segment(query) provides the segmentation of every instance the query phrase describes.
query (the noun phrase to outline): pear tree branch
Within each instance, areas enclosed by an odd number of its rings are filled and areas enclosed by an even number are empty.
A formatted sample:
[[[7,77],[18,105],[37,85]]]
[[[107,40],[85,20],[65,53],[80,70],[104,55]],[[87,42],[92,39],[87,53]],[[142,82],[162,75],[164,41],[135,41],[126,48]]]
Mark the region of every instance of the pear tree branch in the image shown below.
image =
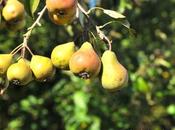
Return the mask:
[[[32,25],[32,26],[27,29],[28,30],[23,36],[23,40],[22,47],[21,56],[24,57],[25,55],[26,48],[30,53],[32,55],[33,55],[32,51],[30,49],[27,44],[28,44],[28,41],[31,35],[33,30],[37,25],[40,26],[41,26],[40,21],[43,15],[46,10],[46,5],[38,14],[38,18],[36,20]]]
[[[112,40],[109,39],[104,33],[101,29],[101,26],[97,26],[89,15],[89,13],[90,13],[92,9],[91,9],[87,11],[78,3],[78,7],[79,9],[91,23],[95,28],[98,35],[100,39],[104,41],[106,43],[108,43],[109,49],[110,51],[112,49],[112,45],[110,44],[112,44]]]
[[[28,46],[28,41],[31,35],[33,30],[37,25],[40,26],[41,26],[40,21],[43,15],[46,10],[46,5],[38,14],[38,16],[34,23],[33,22],[32,26],[27,29],[28,30],[23,36],[23,42],[14,49],[12,50],[10,54],[14,55],[21,50],[21,56],[24,57],[25,55],[26,48],[32,56],[33,55],[34,55]],[[8,87],[8,84],[6,87],[2,89],[0,87],[0,96],[4,94],[4,93]]]

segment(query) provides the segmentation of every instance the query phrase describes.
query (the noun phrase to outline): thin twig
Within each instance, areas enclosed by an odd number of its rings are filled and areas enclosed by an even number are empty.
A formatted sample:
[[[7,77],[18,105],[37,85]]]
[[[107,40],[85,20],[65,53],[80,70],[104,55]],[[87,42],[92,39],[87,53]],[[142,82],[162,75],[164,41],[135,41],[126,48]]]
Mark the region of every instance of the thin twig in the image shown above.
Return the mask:
[[[94,22],[89,15],[89,14],[92,9],[88,11],[86,11],[78,2],[78,7],[81,12],[82,12],[91,23],[95,28],[100,39],[107,43],[108,43],[109,49],[110,50],[112,50],[112,46],[111,43],[112,45],[112,40],[109,39],[104,33],[101,29],[101,26],[97,26]],[[99,7],[97,7],[100,9],[103,9]]]
[[[14,52],[16,55],[17,52],[16,51],[23,46],[22,45],[21,43],[20,45],[19,45],[10,52],[10,54],[14,55]]]
[[[20,46],[12,55],[14,56],[16,54],[24,47],[22,46]]]
[[[33,53],[27,45],[26,47],[27,49],[32,56],[35,55]]]
[[[112,23],[117,22],[115,21],[111,21],[104,24],[105,25],[97,26],[101,29]]]
[[[8,89],[9,85],[6,86],[6,87],[0,90],[0,96],[4,94],[4,92]]]

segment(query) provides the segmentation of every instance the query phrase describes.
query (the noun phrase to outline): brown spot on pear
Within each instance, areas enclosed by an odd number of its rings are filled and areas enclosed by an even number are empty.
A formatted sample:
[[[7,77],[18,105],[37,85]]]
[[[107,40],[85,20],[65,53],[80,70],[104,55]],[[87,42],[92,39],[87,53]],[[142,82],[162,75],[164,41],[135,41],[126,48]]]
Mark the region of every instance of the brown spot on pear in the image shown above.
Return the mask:
[[[127,82],[128,80],[128,75],[127,71],[123,65],[118,62],[120,61],[118,61],[116,56],[114,52],[108,50],[104,52],[101,59],[102,59],[102,63],[103,67],[102,77],[101,79],[103,88],[104,88],[110,91],[113,91],[121,89]]]

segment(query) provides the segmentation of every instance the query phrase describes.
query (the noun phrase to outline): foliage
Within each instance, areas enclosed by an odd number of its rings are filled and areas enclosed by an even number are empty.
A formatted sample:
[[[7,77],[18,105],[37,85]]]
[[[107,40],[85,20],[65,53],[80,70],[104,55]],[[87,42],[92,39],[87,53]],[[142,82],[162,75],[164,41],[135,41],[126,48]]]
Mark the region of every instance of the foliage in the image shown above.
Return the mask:
[[[126,21],[118,21],[104,27],[104,31],[113,41],[112,46],[117,55],[119,60],[129,71],[129,83],[125,88],[118,92],[112,93],[103,90],[99,78],[97,78],[92,81],[78,78],[66,71],[58,71],[54,80],[47,83],[41,83],[35,82],[23,87],[11,85],[6,93],[0,99],[0,130],[38,130],[42,129],[57,130],[114,130],[118,129],[123,130],[145,130],[149,129],[154,130],[175,130],[175,77],[174,75],[175,71],[174,67],[175,61],[174,57],[175,41],[175,19],[174,0],[165,1],[151,0],[144,1],[140,0],[129,1],[129,0],[112,1],[101,0],[100,2],[96,1],[96,5],[108,9],[117,10],[124,14],[130,22],[132,26],[136,31],[136,37],[129,36],[128,30],[119,24],[121,22],[126,26],[128,23],[124,24]],[[57,45],[63,43],[74,40],[78,47],[84,41],[88,39],[98,48],[100,44],[104,44],[98,38],[94,40],[91,36],[87,35],[87,30],[83,30],[80,25],[76,20],[72,25],[66,26],[58,26],[53,24],[49,19],[46,12],[41,21],[42,27],[38,27],[33,30],[32,35],[29,41],[29,46],[34,53],[50,57],[51,50]],[[23,31],[15,32],[9,31],[0,26],[0,53],[8,53],[23,41],[22,36],[26,30],[34,21],[32,17],[26,15],[27,23],[26,27]],[[93,11],[92,16],[98,25],[102,25],[113,19],[103,14],[99,10]],[[31,7],[31,13],[36,19],[37,13],[44,6],[44,2],[40,2],[39,7],[35,12],[36,6]],[[86,7],[94,5],[92,2],[83,3]],[[30,0],[30,2],[36,2],[38,1]]]

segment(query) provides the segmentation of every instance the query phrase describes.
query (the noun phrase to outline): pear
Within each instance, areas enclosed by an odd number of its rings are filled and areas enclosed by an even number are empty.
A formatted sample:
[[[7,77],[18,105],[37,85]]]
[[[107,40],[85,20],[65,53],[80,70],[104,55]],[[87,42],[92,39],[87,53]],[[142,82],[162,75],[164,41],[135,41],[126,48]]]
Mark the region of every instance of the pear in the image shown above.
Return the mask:
[[[33,80],[32,73],[32,72],[29,65],[27,64],[29,64],[28,61],[22,58],[18,61],[19,62],[13,64],[8,68],[7,72],[7,76],[8,80],[16,85],[26,85]]]
[[[70,42],[56,46],[53,50],[51,54],[51,60],[54,66],[60,69],[68,69],[69,67],[69,61],[72,55],[74,54],[75,50],[75,46],[74,42]]]
[[[48,10],[49,17],[53,23],[57,24],[58,25],[62,25],[71,23],[74,19],[76,14],[77,8],[77,0],[63,0],[65,1],[61,0],[46,0],[46,6]]]
[[[38,55],[33,55],[31,60],[30,67],[31,68],[36,79],[36,80],[41,81],[48,81],[46,80],[50,79],[51,76],[52,78],[55,72],[54,67],[50,58]]]
[[[101,59],[102,59],[102,63],[103,67],[102,77],[101,79],[103,88],[104,88],[110,91],[113,91],[121,89],[127,82],[128,80],[128,76],[127,71],[124,66],[120,64],[116,57],[115,53],[109,50],[108,50],[104,52]]]
[[[11,54],[0,54],[0,75],[1,75],[5,74],[12,61],[12,59],[13,55]]]
[[[16,0],[8,0],[5,6],[2,11],[2,16],[3,16],[5,20],[9,22],[16,21],[20,20],[24,18],[25,12],[24,6],[20,1]]]
[[[89,42],[84,42],[86,43],[83,43],[81,47],[78,51],[73,54],[69,62],[69,67],[71,71],[72,72],[76,75],[77,75],[82,78],[86,79],[90,79],[89,78],[97,76],[100,70],[101,66],[101,61],[99,57],[94,50],[92,46]]]

